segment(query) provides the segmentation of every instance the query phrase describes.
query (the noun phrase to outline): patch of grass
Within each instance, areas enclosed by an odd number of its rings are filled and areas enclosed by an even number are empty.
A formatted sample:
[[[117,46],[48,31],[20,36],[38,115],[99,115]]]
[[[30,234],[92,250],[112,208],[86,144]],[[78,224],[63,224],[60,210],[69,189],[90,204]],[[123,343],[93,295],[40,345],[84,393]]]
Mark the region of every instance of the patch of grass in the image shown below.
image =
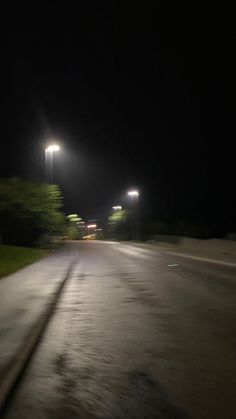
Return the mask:
[[[31,264],[47,254],[47,251],[40,249],[29,248],[4,245],[0,245],[0,278],[10,274],[22,268],[27,265]]]

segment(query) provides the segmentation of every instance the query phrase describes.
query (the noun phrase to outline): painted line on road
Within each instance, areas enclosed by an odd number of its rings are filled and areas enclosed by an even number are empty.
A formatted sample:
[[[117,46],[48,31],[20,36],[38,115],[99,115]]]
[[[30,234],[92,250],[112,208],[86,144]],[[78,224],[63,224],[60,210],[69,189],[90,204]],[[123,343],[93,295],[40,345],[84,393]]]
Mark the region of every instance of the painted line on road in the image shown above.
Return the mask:
[[[180,253],[176,252],[166,251],[162,253],[164,253],[169,255],[178,256],[191,259],[200,261],[210,263],[216,264],[223,265],[236,268],[236,263],[223,261],[221,260],[211,259],[197,256],[185,254]]]
[[[181,253],[169,251],[165,251],[165,250],[161,248],[155,249],[157,248],[150,248],[146,249],[143,247],[132,244],[127,244],[122,242],[122,247],[115,246],[116,250],[131,256],[145,258],[143,259],[147,259],[149,258],[158,252],[159,255],[163,254],[184,257],[182,258],[187,258],[199,261],[226,266],[236,268],[236,263],[215,259],[191,255],[185,253]],[[120,245],[120,242],[109,242],[112,244]]]
[[[21,348],[16,355],[11,365],[7,365],[4,376],[1,377],[0,382],[0,415],[6,404],[11,392],[16,384],[19,377],[29,361],[41,337],[44,330],[48,323],[64,287],[70,277],[75,265],[78,260],[78,256],[75,256],[69,266],[64,278],[60,284],[52,299],[48,304],[46,308],[37,321],[32,327],[27,335],[24,343]]]

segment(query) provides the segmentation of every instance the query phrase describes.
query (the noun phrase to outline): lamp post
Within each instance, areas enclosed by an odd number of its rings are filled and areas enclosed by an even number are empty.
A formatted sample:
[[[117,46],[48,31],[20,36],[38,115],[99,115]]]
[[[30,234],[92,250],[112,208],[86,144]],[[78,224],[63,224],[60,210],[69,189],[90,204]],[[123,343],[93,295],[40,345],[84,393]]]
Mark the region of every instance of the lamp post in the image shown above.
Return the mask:
[[[140,195],[138,190],[131,190],[127,193],[130,199],[131,215],[131,238],[138,240],[139,238],[139,195]]]
[[[45,149],[45,171],[46,179],[49,180],[50,183],[53,183],[53,168],[54,152],[56,152],[60,150],[60,148],[58,145],[54,144],[49,146]]]

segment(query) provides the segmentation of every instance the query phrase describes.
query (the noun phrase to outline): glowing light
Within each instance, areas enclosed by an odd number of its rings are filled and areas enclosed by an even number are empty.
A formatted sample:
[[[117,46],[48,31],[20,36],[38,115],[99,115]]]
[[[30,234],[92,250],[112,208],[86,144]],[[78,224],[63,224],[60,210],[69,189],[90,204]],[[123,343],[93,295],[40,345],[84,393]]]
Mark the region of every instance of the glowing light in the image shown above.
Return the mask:
[[[122,206],[116,205],[118,206],[115,206],[111,207],[116,211],[117,210],[122,210]]]
[[[95,228],[98,226],[95,224],[88,224],[87,227],[89,229]]]
[[[134,196],[138,197],[139,196],[139,192],[136,190],[131,190],[133,191],[129,191],[128,194],[130,196]]]
[[[50,152],[59,151],[60,149],[60,147],[58,145],[54,144],[55,145],[51,145],[46,148],[46,151]]]
[[[89,235],[82,236],[84,237],[82,238],[86,240],[89,239],[95,239],[95,235],[93,234]]]
[[[81,221],[83,219],[77,216],[79,215],[75,214],[71,214],[67,216],[70,221],[73,222],[77,222],[77,223]]]

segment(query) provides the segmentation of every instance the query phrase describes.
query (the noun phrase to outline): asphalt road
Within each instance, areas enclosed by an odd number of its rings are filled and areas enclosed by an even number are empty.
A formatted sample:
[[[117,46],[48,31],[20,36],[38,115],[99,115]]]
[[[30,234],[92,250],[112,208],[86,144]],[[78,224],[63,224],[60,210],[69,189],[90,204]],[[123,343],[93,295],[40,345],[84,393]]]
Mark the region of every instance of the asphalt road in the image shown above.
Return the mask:
[[[4,418],[30,419],[103,418],[109,419],[142,418],[193,418],[236,419],[236,306],[235,302],[236,280],[236,268],[196,261],[179,256],[167,255],[146,249],[115,243],[83,242],[73,244],[79,247],[79,259],[71,278],[68,283],[40,343],[9,402]]]

